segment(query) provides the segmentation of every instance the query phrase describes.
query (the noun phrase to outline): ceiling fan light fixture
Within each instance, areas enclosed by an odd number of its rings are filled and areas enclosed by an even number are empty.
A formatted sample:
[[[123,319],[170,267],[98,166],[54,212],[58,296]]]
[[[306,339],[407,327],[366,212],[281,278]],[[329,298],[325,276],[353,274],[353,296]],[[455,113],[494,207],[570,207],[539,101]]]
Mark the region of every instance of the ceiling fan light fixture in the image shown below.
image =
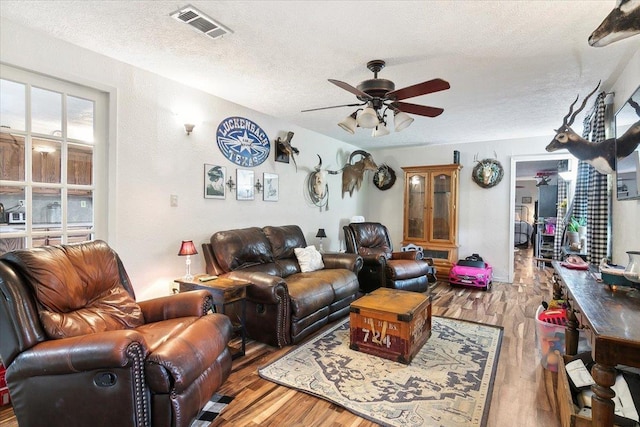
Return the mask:
[[[355,112],[348,116],[340,122],[338,124],[340,127],[351,134],[355,134],[356,127],[358,126],[356,119],[357,112]]]
[[[396,132],[398,132],[406,128],[411,125],[414,119],[407,114],[398,110],[394,110],[394,128]]]
[[[372,136],[375,137],[379,137],[384,136],[389,134],[390,132],[383,122],[379,122],[379,123],[374,129],[372,132]]]
[[[378,116],[375,110],[369,105],[364,108],[357,118],[357,123],[360,127],[364,128],[373,129],[378,125],[379,121]]]

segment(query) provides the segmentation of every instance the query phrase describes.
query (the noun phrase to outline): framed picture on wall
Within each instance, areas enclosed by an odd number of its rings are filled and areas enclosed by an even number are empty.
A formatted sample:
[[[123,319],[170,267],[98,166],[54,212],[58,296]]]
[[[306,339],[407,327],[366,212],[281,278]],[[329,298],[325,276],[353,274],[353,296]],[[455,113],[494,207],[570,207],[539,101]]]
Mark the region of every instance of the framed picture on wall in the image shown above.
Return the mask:
[[[529,197],[526,196],[522,197],[522,203],[525,204],[531,204],[532,202],[532,197]]]
[[[204,164],[204,175],[203,179],[204,185],[204,198],[215,199],[225,199],[226,195],[226,188],[225,184],[226,180],[226,167],[209,164]]]
[[[254,171],[250,170],[238,169],[236,171],[237,178],[236,176],[236,200],[254,200]]]
[[[279,197],[279,178],[277,174],[271,173],[263,173],[263,180],[264,184],[263,195],[263,201],[278,201]]]

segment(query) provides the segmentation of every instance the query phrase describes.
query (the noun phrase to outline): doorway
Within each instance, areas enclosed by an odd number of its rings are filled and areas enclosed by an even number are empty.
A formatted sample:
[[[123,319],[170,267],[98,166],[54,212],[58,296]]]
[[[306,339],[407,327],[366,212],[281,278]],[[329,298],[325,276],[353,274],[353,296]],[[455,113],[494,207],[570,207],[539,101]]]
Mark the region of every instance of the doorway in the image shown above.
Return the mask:
[[[538,171],[547,170],[554,167],[557,169],[558,160],[571,160],[568,164],[577,164],[574,157],[568,153],[550,153],[545,154],[517,156],[513,156],[511,160],[510,192],[510,218],[509,225],[510,229],[509,256],[509,262],[508,279],[510,283],[513,283],[515,272],[515,265],[514,258],[516,241],[515,236],[516,212],[516,205],[521,205],[523,200],[516,200],[518,182],[525,180],[534,180]],[[535,199],[531,199],[531,212],[528,218],[533,220],[535,216]],[[533,227],[537,227],[534,222]]]

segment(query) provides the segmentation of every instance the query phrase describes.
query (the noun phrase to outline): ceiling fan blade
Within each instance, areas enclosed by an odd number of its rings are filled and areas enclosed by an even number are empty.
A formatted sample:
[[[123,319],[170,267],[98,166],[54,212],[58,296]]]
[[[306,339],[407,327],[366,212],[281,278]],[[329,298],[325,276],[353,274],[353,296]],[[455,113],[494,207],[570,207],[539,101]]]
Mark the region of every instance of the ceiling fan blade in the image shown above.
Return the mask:
[[[415,114],[423,116],[431,117],[435,117],[441,114],[445,110],[441,108],[425,106],[408,103],[400,102],[395,102],[391,105],[397,108],[401,111],[407,113]]]
[[[359,103],[355,104],[349,104],[333,106],[323,107],[311,109],[301,110],[301,112],[308,112],[322,110],[336,108],[347,107],[360,106],[365,104],[363,103]]]
[[[367,99],[372,99],[372,97],[366,93],[352,86],[347,83],[337,80],[332,79],[328,79],[328,81],[345,90],[352,93],[359,97],[361,97]]]
[[[390,100],[400,100],[444,90],[449,89],[450,87],[449,83],[441,79],[437,78],[432,80],[427,81],[414,85],[388,92],[385,97]]]

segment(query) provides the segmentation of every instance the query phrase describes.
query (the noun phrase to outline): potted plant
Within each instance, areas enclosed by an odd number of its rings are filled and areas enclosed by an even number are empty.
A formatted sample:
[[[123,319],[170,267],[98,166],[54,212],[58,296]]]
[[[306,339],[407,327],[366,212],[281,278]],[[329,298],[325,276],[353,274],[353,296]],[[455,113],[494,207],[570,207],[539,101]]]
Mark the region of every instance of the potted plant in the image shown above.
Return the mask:
[[[580,243],[580,235],[586,234],[586,218],[582,217],[578,218],[572,216],[567,226],[567,237],[569,245],[572,243]]]

